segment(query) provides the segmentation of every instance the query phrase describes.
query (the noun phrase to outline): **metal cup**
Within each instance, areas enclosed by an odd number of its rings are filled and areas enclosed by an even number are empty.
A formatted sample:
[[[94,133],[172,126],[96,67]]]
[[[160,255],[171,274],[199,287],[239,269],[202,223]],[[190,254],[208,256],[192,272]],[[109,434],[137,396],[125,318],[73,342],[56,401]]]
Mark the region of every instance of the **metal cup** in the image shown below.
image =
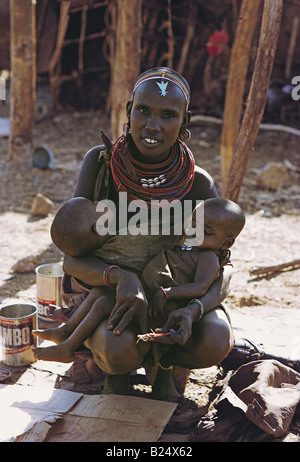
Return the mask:
[[[11,366],[21,366],[28,365],[34,362],[35,360],[32,349],[32,347],[36,346],[36,337],[32,335],[32,330],[37,329],[38,322],[37,313],[37,307],[35,304],[27,303],[21,303],[19,304],[10,304],[5,305],[0,308],[0,328],[1,350],[1,359],[4,364]]]
[[[49,304],[61,306],[61,289],[62,285],[63,271],[62,264],[58,263],[50,264],[44,264],[39,266],[35,269],[36,273],[37,294],[38,314],[38,318],[49,321],[53,321],[51,317],[48,317],[49,309]]]

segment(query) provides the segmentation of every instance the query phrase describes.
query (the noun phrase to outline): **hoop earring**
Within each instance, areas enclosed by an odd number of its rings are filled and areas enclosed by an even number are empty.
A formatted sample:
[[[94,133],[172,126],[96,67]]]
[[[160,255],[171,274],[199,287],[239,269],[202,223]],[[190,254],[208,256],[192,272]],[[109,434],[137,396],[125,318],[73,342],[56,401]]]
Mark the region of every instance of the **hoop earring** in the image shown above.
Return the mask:
[[[191,133],[189,129],[185,128],[184,128],[180,130],[179,134],[179,138],[181,141],[186,142],[190,140],[191,138]]]

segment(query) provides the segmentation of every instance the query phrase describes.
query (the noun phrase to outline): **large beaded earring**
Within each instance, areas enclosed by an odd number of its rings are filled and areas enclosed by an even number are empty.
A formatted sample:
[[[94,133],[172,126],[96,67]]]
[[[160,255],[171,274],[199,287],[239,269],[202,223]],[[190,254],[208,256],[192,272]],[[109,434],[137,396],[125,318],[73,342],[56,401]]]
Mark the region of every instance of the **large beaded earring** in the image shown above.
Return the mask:
[[[124,125],[124,135],[125,141],[129,141],[130,127],[130,120],[128,120],[127,124]]]
[[[179,138],[181,141],[186,142],[190,140],[191,138],[191,133],[189,129],[185,128],[181,128],[179,132]]]

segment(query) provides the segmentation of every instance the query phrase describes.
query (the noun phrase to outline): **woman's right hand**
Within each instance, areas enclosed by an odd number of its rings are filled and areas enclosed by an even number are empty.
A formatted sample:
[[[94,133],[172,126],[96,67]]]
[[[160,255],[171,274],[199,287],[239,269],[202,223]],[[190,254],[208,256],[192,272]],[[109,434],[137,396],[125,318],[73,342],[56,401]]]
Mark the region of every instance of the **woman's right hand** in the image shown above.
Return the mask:
[[[110,271],[110,279],[116,287],[116,303],[112,311],[108,321],[108,330],[113,330],[115,335],[120,335],[134,318],[138,320],[142,333],[147,333],[147,320],[148,302],[139,278],[133,273],[119,269],[115,269]]]

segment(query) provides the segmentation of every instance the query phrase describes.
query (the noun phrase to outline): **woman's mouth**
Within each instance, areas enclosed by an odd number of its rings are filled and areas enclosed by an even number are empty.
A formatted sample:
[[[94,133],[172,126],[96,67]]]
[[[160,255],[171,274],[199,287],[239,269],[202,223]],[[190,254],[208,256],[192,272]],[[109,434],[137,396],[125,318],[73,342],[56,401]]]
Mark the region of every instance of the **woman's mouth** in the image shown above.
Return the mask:
[[[160,142],[156,139],[154,139],[149,137],[145,137],[144,139],[143,137],[143,141],[148,145],[154,146],[158,144]]]

